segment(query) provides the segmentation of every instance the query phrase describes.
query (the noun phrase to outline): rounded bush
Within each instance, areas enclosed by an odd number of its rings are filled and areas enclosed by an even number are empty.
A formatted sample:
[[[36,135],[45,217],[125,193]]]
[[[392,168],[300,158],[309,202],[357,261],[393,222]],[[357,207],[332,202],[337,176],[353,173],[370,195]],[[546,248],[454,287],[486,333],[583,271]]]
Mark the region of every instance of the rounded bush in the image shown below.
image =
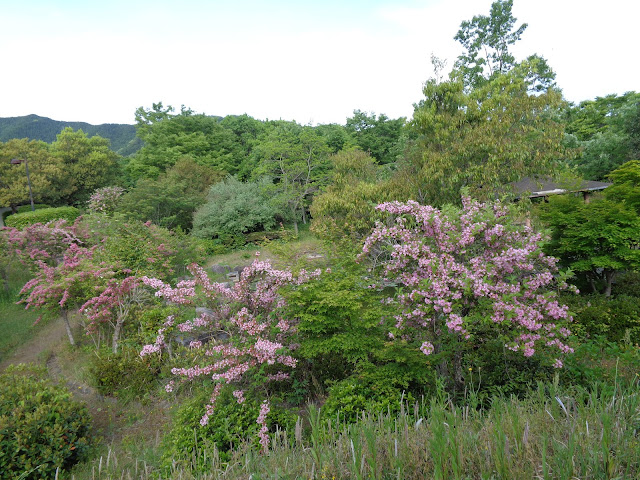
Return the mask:
[[[90,427],[90,417],[86,406],[74,400],[68,389],[53,384],[46,378],[46,369],[27,365],[10,366],[0,377],[0,454],[0,479],[14,479],[26,473],[25,479],[40,478],[54,478],[56,469],[67,469],[82,459],[86,454],[89,447],[88,435]]]
[[[224,388],[217,400],[214,412],[209,418],[208,424],[204,426],[199,424],[204,412],[204,406],[212,392],[203,388],[190,398],[185,400],[174,413],[172,430],[164,437],[164,448],[163,457],[165,466],[170,467],[173,463],[197,469],[205,466],[209,455],[203,455],[203,451],[211,451],[214,447],[218,450],[222,461],[228,461],[231,457],[231,449],[246,440],[258,441],[257,434],[260,428],[256,421],[260,411],[260,403],[246,393],[246,400],[240,405],[233,396],[231,388]],[[296,417],[294,414],[272,403],[267,419],[268,431],[274,431],[276,424],[282,430],[295,428]]]
[[[64,219],[71,223],[75,221],[76,218],[80,216],[80,212],[77,208],[69,206],[64,207],[48,208],[33,211],[29,211],[8,216],[5,222],[6,226],[21,229],[33,224],[40,223],[44,224],[55,220]]]

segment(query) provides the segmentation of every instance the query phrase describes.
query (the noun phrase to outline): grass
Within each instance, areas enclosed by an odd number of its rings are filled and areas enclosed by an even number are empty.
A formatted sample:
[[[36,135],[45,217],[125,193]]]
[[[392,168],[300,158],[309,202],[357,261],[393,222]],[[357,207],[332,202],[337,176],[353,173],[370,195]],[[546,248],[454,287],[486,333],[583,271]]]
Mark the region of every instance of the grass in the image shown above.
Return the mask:
[[[490,408],[476,410],[467,406],[454,406],[444,395],[407,407],[398,415],[367,413],[355,424],[344,424],[336,418],[323,418],[321,412],[310,406],[309,425],[305,435],[300,422],[294,432],[280,431],[273,435],[270,451],[263,455],[250,443],[241,445],[227,464],[222,463],[216,450],[194,450],[194,464],[209,464],[205,472],[177,466],[166,472],[156,470],[148,458],[110,450],[81,474],[71,473],[71,479],[114,479],[118,478],[163,479],[366,479],[553,479],[631,479],[640,477],[640,387],[637,382],[624,390],[605,388],[599,383],[590,389],[574,388],[566,390],[553,385],[539,385],[526,400],[499,397],[494,399]]]
[[[24,305],[16,305],[13,297],[5,297],[0,300],[0,363],[16,348],[30,339],[34,331],[38,326],[33,325],[39,314],[31,310],[25,310]]]

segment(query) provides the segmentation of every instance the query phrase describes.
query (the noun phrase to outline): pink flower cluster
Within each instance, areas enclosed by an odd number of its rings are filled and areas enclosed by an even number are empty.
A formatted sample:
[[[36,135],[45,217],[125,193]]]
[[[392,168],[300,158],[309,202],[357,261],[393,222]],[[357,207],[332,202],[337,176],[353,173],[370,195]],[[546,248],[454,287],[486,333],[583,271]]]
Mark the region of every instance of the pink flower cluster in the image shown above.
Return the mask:
[[[208,309],[207,313],[178,324],[167,324],[159,331],[155,344],[145,346],[139,354],[144,355],[159,352],[166,344],[166,336],[170,331],[187,332],[198,331],[213,339],[207,344],[192,343],[192,347],[199,349],[203,363],[186,368],[176,368],[171,371],[185,381],[192,381],[205,375],[217,383],[200,423],[206,425],[215,408],[215,403],[223,384],[231,384],[241,386],[249,382],[248,374],[261,366],[268,368],[264,376],[268,381],[281,381],[289,378],[288,373],[278,370],[269,374],[271,368],[295,368],[297,360],[288,353],[291,348],[287,341],[295,330],[294,322],[283,315],[285,303],[279,292],[282,287],[289,285],[297,285],[321,274],[320,269],[313,272],[302,271],[295,276],[291,271],[274,269],[269,262],[256,258],[252,264],[243,270],[239,281],[230,287],[210,280],[203,268],[192,264],[189,269],[194,279],[180,282],[174,287],[158,279],[143,277],[141,282],[157,291],[155,295],[175,304],[187,306],[206,305]],[[260,441],[266,451],[269,442],[266,419],[270,406],[264,402],[258,422],[261,426]],[[239,403],[244,402],[243,389],[238,387],[233,393]]]
[[[372,271],[380,273],[383,284],[394,283],[405,287],[396,300],[404,310],[396,316],[396,329],[391,336],[409,337],[422,343],[420,350],[426,355],[433,353],[437,337],[447,332],[462,340],[473,341],[482,329],[478,328],[487,318],[493,322],[495,333],[512,338],[506,346],[527,356],[533,356],[538,348],[552,348],[562,355],[573,351],[560,338],[566,338],[571,332],[560,324],[572,321],[566,306],[558,304],[554,289],[570,287],[565,283],[556,282],[556,260],[541,253],[542,236],[514,220],[507,207],[500,204],[487,205],[464,197],[462,210],[441,210],[412,201],[406,203],[394,202],[381,204],[376,208],[388,214],[387,224],[379,223],[365,242],[360,259],[370,261]],[[555,367],[563,363],[557,359]]]

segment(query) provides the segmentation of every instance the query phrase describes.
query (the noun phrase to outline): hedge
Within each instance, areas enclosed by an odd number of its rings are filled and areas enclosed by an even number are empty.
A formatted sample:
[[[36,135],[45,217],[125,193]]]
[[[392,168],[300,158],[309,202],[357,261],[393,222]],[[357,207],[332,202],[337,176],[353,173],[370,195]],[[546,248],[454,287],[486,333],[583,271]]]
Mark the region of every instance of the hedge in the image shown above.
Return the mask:
[[[33,211],[29,211],[8,216],[5,222],[5,226],[21,229],[36,223],[42,223],[44,224],[53,220],[64,219],[71,223],[82,213],[77,208],[69,206],[64,207],[49,208]]]

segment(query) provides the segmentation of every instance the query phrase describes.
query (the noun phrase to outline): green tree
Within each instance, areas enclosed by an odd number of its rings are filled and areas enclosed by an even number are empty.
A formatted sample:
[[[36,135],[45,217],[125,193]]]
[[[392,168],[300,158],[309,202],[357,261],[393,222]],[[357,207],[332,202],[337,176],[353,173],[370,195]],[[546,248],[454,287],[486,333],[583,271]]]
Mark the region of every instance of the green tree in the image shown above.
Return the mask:
[[[633,92],[628,92],[622,95],[609,95],[582,102],[578,106],[572,105],[568,107],[566,113],[567,124],[566,131],[577,138],[582,153],[573,163],[586,178],[594,180],[602,180],[610,172],[627,161],[640,158],[640,100],[640,94]]]
[[[81,130],[75,131],[69,127],[63,130],[52,144],[50,150],[53,157],[60,161],[60,174],[52,183],[52,188],[60,197],[60,203],[71,205],[78,205],[86,203],[92,193],[98,188],[115,184],[119,174],[119,156],[109,148],[109,140],[98,136],[89,137]]]
[[[510,49],[521,37],[528,25],[524,23],[515,28],[517,19],[512,15],[513,0],[498,0],[492,3],[489,16],[481,15],[476,15],[469,21],[463,21],[454,39],[461,43],[465,50],[458,58],[455,64],[454,75],[459,76],[466,88],[471,89],[481,86],[496,77],[512,70],[518,64]],[[535,67],[529,71],[531,90],[542,91],[552,86],[555,75],[543,58],[533,54],[526,61]]]
[[[150,221],[155,224],[170,229],[180,228],[185,231],[191,230],[193,221],[193,215],[198,207],[205,203],[208,190],[211,185],[222,179],[220,173],[208,167],[199,165],[189,158],[183,158],[156,179],[146,178],[141,178],[134,187],[122,197],[118,211],[124,214],[128,218],[143,221]]]
[[[452,79],[439,83],[432,79],[424,85],[424,99],[415,106],[411,127],[417,136],[400,165],[393,181],[397,198],[413,198],[422,203],[437,205],[459,202],[461,188],[466,187],[472,196],[485,199],[494,197],[497,192],[504,191],[506,185],[523,177],[551,173],[555,170],[557,162],[570,154],[563,145],[564,131],[559,111],[564,104],[560,92],[552,88],[535,94],[530,92],[530,80],[528,74],[536,67],[526,60],[507,73],[496,75],[490,81],[467,92],[461,79]]]
[[[179,159],[187,157],[199,164],[215,169],[222,173],[236,174],[242,159],[242,150],[237,143],[233,132],[223,127],[218,118],[195,113],[190,109],[183,107],[178,115],[173,113],[173,106],[165,107],[159,102],[150,109],[138,108],[136,115],[137,135],[144,141],[144,145],[126,165],[126,171],[131,181],[135,182],[140,178],[155,178],[175,164]]]
[[[260,182],[250,182],[242,183],[234,177],[230,177],[225,180],[214,185],[210,189],[206,203],[195,212],[192,233],[196,237],[209,239],[230,237],[256,231],[272,229],[276,224],[276,219],[279,215],[278,211],[269,201],[267,193],[267,186],[270,182],[267,178]]]
[[[345,128],[354,138],[356,143],[363,151],[367,152],[382,165],[395,162],[397,156],[401,149],[398,145],[401,140],[401,134],[406,120],[403,116],[397,119],[390,119],[384,114],[376,115],[375,113],[367,114],[369,113],[354,109],[353,116],[347,119]]]
[[[611,295],[613,282],[618,272],[625,270],[638,270],[640,266],[640,251],[639,247],[640,231],[640,218],[636,211],[623,203],[611,200],[602,195],[594,197],[588,204],[579,198],[571,195],[558,195],[550,198],[548,203],[542,204],[540,208],[540,217],[551,227],[552,233],[550,242],[544,247],[550,255],[558,257],[565,266],[584,276],[594,293],[602,290],[606,297]]]
[[[312,127],[304,127],[292,122],[277,122],[271,126],[270,131],[262,138],[261,142],[256,148],[260,160],[257,168],[254,172],[254,177],[266,176],[273,179],[273,183],[267,187],[273,203],[281,211],[286,213],[287,220],[293,222],[296,235],[298,231],[298,223],[301,219],[306,224],[306,213],[310,200],[311,195],[326,181],[328,170],[328,162],[329,148],[324,137],[320,135]]]
[[[49,145],[40,141],[30,141],[26,139],[14,139],[4,143],[0,143],[0,206],[10,206],[15,214],[19,205],[28,204],[30,200],[28,182],[26,172],[26,165],[24,161],[20,164],[11,164],[12,159],[28,160],[29,174],[33,195],[35,202],[54,202],[56,196],[52,189],[52,182],[61,175],[60,164],[52,156],[49,149]]]
[[[378,216],[375,209],[376,205],[388,199],[386,183],[377,180],[379,169],[371,156],[359,149],[342,150],[330,158],[332,168],[328,185],[315,197],[311,206],[312,230],[325,241],[331,244],[333,248],[345,249],[352,253],[360,249],[363,240],[370,232]]]

